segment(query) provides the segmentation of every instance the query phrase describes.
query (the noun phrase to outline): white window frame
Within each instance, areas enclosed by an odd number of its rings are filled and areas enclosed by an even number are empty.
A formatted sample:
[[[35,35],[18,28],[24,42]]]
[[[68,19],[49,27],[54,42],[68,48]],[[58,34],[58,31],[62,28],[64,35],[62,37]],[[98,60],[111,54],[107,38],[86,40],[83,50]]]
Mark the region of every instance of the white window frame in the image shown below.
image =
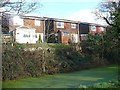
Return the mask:
[[[40,26],[41,23],[40,20],[35,19],[35,26]]]
[[[76,29],[76,25],[77,26],[75,23],[71,23],[71,28]]]
[[[91,25],[91,31],[96,31],[96,26],[95,25]]]
[[[104,27],[100,27],[100,31],[103,32],[104,31]]]
[[[59,28],[64,28],[64,22],[56,22],[56,27]]]

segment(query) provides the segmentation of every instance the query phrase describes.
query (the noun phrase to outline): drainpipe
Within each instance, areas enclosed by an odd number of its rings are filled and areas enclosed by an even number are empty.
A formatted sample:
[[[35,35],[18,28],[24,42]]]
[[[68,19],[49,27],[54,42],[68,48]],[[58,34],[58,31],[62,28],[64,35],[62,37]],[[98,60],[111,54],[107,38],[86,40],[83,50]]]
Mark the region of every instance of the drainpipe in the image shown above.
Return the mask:
[[[44,16],[44,23],[43,30],[44,28],[43,35],[43,42],[45,42],[45,27],[46,29],[45,24],[45,22],[46,20]]]
[[[78,20],[78,42],[80,42],[80,32],[79,34],[80,30],[79,32],[79,26],[80,22]]]

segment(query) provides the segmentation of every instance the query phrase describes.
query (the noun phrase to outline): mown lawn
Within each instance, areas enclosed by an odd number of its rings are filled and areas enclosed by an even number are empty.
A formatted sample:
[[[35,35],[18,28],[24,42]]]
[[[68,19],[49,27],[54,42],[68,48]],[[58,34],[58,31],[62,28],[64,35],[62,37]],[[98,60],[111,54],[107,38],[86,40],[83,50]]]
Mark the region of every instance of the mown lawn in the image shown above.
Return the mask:
[[[18,80],[4,81],[2,84],[3,88],[77,88],[81,85],[88,85],[96,83],[106,82],[112,80],[113,80],[117,81],[118,79],[118,66],[116,65],[110,65],[105,67],[92,69],[80,71],[68,73],[59,74],[51,75],[47,75],[36,78],[27,78]]]

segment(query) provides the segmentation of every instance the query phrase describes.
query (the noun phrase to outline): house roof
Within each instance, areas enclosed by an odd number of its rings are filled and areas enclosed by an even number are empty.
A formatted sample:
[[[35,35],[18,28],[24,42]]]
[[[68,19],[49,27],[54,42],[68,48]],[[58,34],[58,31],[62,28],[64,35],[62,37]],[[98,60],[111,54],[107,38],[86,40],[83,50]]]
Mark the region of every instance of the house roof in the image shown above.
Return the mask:
[[[44,20],[44,18],[43,17],[35,16],[21,16],[21,18],[34,19],[40,20]]]
[[[70,20],[64,19],[55,18],[47,17],[34,16],[21,16],[21,18],[36,19],[41,20],[53,20],[57,22],[57,21],[60,22],[66,22],[77,23],[81,24],[80,23],[92,25],[104,27],[106,27],[106,26],[98,24],[85,22],[77,21]]]

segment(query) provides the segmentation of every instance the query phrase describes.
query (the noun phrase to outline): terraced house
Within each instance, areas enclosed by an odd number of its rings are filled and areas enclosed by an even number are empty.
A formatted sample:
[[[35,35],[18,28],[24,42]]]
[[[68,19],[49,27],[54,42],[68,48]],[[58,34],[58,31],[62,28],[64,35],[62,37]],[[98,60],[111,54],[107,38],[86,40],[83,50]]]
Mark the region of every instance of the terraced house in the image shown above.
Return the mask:
[[[106,27],[97,24],[84,22],[76,21],[64,19],[52,18],[46,17],[30,16],[21,16],[19,20],[19,22],[15,17],[14,19],[13,26],[12,30],[14,31],[15,40],[14,41],[18,43],[34,43],[34,44],[39,41],[40,42],[56,43],[67,43],[71,42],[76,43],[80,42],[82,40],[86,40],[87,35],[90,33],[94,34],[99,33],[105,33],[106,29]]]
[[[80,22],[79,25],[79,30],[80,42],[82,40],[86,40],[87,38],[88,33],[89,34],[94,34],[92,35],[98,34],[102,34],[106,32],[106,26],[104,26],[97,24],[84,22]]]
[[[23,16],[22,19],[23,19],[23,23],[25,23],[22,25],[29,27],[37,29],[35,31],[38,38],[40,34],[42,41],[42,42],[45,41],[50,42],[54,42],[54,40],[53,40],[54,38],[57,42],[62,43],[68,43],[69,40],[71,40],[75,43],[77,43],[79,40],[78,26],[78,22],[76,21],[74,21],[62,19],[53,18],[43,17],[27,16]]]
[[[71,41],[75,43],[79,42],[79,38],[78,27],[78,22],[76,21],[69,20],[63,19],[51,18],[47,18],[46,22],[45,26],[46,25],[45,31],[45,35],[49,34],[50,35],[52,36],[54,34],[56,36],[57,36],[59,44],[60,43],[68,43],[70,39],[71,40],[73,40]]]

